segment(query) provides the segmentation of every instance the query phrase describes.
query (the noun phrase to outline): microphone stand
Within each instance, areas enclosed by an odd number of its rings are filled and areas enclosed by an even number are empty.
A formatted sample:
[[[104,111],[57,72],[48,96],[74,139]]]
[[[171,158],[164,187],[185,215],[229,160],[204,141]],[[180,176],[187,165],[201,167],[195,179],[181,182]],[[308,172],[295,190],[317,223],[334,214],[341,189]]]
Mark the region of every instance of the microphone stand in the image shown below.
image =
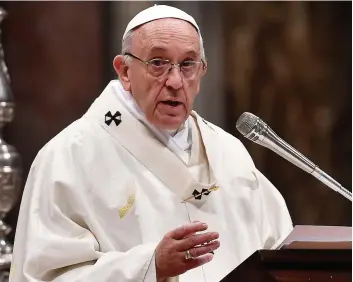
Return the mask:
[[[264,122],[258,117],[256,124],[250,132],[244,136],[252,141],[268,148],[281,156],[293,164],[312,175],[324,184],[326,185],[352,202],[352,193],[346,189],[339,183],[323,171],[316,165],[302,154],[288,144],[282,139]]]

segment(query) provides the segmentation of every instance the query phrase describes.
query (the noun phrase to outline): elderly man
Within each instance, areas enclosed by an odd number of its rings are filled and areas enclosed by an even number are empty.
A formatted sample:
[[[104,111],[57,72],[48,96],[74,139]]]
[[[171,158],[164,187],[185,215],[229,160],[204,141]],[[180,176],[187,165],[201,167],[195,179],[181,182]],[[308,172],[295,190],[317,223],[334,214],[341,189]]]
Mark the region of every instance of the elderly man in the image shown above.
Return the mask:
[[[16,235],[11,277],[11,282],[34,281],[102,282],[153,281],[219,281],[236,267],[257,249],[274,248],[292,229],[291,219],[284,200],[274,186],[257,170],[244,146],[235,138],[218,127],[204,120],[193,109],[193,103],[200,87],[200,81],[207,69],[201,34],[198,26],[192,17],[179,9],[157,4],[137,14],[127,26],[123,39],[122,54],[114,58],[113,64],[120,80],[111,81],[84,116],[65,129],[43,147],[34,161],[29,174],[23,196]]]

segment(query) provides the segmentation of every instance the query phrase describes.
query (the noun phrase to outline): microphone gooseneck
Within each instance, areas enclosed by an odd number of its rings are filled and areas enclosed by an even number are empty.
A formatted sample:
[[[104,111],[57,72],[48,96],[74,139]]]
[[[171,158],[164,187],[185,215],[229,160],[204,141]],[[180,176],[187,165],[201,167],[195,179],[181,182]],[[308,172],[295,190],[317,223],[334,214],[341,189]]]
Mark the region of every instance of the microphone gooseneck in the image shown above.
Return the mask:
[[[305,171],[309,173],[326,185],[346,198],[352,201],[352,194],[339,183],[323,171],[316,165],[293,147],[288,144],[275,133],[267,124],[254,114],[245,111],[239,118],[236,123],[237,130],[246,138],[252,141],[273,151],[288,161]]]

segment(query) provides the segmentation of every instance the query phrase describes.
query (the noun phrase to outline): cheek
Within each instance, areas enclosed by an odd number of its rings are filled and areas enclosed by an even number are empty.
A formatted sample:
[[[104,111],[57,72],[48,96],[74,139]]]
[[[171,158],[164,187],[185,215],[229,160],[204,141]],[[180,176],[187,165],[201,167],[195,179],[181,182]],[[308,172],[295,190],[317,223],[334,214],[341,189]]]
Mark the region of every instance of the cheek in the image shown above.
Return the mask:
[[[145,113],[147,115],[148,115],[152,114],[155,109],[157,99],[161,89],[161,87],[158,82],[154,81],[147,77],[142,77],[137,81],[136,81],[134,90],[133,95],[134,96],[137,103],[140,107]]]
[[[145,91],[145,101],[149,106],[150,107],[154,107],[156,103],[156,101],[163,85],[162,85],[157,81],[154,79],[152,79],[150,78],[146,86]]]
[[[185,91],[188,104],[189,107],[193,107],[192,106],[197,95],[199,91],[200,86],[200,82],[196,82],[188,84],[187,83]]]

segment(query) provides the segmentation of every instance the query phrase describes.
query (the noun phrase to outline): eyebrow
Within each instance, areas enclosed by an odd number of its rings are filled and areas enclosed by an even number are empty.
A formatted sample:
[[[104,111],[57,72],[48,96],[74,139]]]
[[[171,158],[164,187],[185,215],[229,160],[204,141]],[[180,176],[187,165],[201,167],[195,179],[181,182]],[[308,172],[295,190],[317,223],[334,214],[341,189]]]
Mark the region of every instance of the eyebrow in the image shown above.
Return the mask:
[[[193,51],[195,50],[191,50],[187,52],[186,53],[187,56],[197,57],[199,55],[198,52]]]

